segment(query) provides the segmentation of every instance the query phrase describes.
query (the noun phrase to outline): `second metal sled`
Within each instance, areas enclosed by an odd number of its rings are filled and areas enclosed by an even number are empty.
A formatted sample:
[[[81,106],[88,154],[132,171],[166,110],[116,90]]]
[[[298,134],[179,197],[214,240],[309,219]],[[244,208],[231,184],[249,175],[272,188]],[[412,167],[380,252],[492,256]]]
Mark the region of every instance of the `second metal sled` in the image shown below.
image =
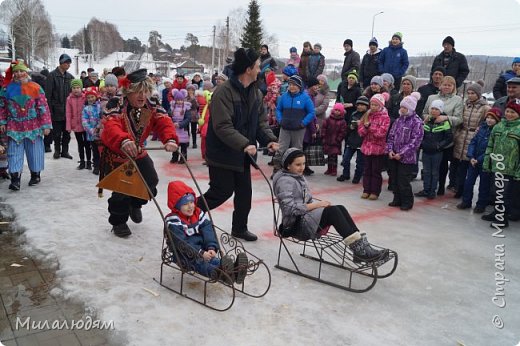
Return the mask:
[[[398,262],[398,256],[395,251],[388,249],[389,255],[383,260],[372,262],[366,262],[358,260],[347,245],[343,241],[340,235],[329,232],[313,240],[299,240],[293,237],[287,237],[282,234],[279,221],[281,212],[277,205],[273,189],[267,176],[257,167],[269,186],[272,199],[274,235],[279,238],[279,247],[276,268],[319,282],[338,288],[352,292],[360,293],[368,291],[374,287],[378,279],[389,277],[395,272]],[[293,255],[293,251],[300,251],[300,256]],[[384,249],[376,245],[371,244],[375,249]]]

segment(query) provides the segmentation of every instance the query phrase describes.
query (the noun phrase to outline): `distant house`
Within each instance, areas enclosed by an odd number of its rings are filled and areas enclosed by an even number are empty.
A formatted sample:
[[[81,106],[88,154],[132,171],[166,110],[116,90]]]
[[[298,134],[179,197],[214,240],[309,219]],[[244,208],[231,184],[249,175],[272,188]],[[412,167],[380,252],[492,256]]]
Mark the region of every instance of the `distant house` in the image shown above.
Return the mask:
[[[196,72],[204,73],[204,69],[203,65],[198,64],[192,59],[188,59],[178,65],[177,67],[177,71],[178,73],[187,74],[192,74]]]

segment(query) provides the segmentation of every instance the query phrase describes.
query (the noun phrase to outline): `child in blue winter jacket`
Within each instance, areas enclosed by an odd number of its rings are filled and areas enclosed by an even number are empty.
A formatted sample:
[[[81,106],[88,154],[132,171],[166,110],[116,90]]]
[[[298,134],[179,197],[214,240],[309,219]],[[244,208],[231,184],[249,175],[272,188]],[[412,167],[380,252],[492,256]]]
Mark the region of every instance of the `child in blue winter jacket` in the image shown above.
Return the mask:
[[[478,199],[475,208],[473,209],[474,213],[483,213],[489,201],[491,184],[491,173],[483,171],[483,164],[485,153],[488,143],[489,137],[493,128],[501,120],[501,112],[499,108],[491,108],[486,114],[485,120],[479,127],[475,135],[469,145],[466,156],[470,159],[470,163],[465,182],[462,202],[457,205],[457,209],[467,209],[472,207],[473,192],[477,177],[480,177]]]
[[[172,260],[188,271],[193,271],[210,278],[216,278],[228,281],[225,275],[220,277],[218,268],[238,284],[242,284],[247,274],[248,259],[246,253],[242,252],[238,253],[235,263],[228,254],[219,259],[219,245],[216,234],[207,213],[197,207],[195,193],[191,188],[181,181],[173,181],[168,184],[168,206],[172,212],[165,217],[165,222],[175,246],[175,252],[169,240],[169,246],[174,255]],[[184,246],[180,246],[179,242],[185,242],[191,250]]]
[[[93,160],[93,174],[98,175],[99,173],[99,165],[100,155],[97,143],[100,139],[100,134],[99,134],[101,123],[101,105],[99,97],[98,88],[96,87],[89,87],[85,89],[84,93],[86,101],[82,114],[82,124],[85,131],[88,144],[85,148],[91,148]]]
[[[276,116],[278,124],[280,124],[279,145],[279,149],[275,155],[274,162],[275,172],[281,169],[281,158],[286,149],[293,147],[302,149],[303,145],[303,141],[307,125],[309,125],[315,116],[315,111],[314,104],[308,94],[303,91],[303,80],[297,75],[293,75],[288,79],[289,86],[288,91],[280,97],[278,99],[276,111]]]

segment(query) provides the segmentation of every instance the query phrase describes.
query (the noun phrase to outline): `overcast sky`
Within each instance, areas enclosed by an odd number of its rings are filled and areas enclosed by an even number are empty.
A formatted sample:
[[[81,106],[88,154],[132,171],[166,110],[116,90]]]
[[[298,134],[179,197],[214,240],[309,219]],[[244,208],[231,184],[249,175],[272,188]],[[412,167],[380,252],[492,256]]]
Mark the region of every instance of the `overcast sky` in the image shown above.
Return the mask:
[[[280,56],[287,56],[290,46],[296,46],[300,53],[303,41],[320,42],[323,47],[322,53],[327,57],[341,59],[343,52],[342,43],[347,37],[353,40],[355,49],[362,54],[366,49],[371,35],[373,15],[381,11],[385,12],[376,17],[374,33],[382,48],[386,46],[393,33],[397,31],[402,32],[404,45],[410,55],[440,52],[442,39],[449,34],[455,39],[455,49],[467,55],[477,55],[520,56],[520,0],[378,0],[362,1],[340,0],[259,0],[262,21],[268,32],[278,37]],[[196,1],[160,0],[106,0],[80,1],[42,0],[58,33],[74,34],[94,16],[115,24],[124,38],[137,37],[145,43],[150,30],[157,30],[172,47],[177,48],[184,44],[186,33],[190,32],[197,36],[201,44],[211,45],[212,26],[223,21],[230,11],[239,7],[246,9],[250,0],[200,0]]]

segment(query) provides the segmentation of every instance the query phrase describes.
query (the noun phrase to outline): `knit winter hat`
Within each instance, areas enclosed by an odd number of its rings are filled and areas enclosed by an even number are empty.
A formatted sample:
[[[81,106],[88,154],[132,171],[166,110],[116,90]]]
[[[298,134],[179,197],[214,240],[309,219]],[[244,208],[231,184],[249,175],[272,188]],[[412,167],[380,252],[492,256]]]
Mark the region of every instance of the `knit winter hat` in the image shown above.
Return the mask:
[[[386,81],[390,84],[393,85],[395,81],[393,76],[389,73],[384,73],[381,75],[381,79],[384,81],[382,82]]]
[[[446,69],[442,66],[439,66],[435,67],[432,71],[432,75],[435,72],[441,72],[443,75],[444,77],[446,74]]]
[[[389,94],[385,92],[384,93],[378,94],[373,95],[370,100],[370,102],[373,102],[379,105],[380,108],[382,108],[385,106],[385,102],[388,101],[389,97]]]
[[[513,99],[509,101],[506,106],[506,110],[508,108],[513,110],[520,115],[520,99]]]
[[[163,83],[168,83],[173,84],[173,80],[170,78],[163,78]]]
[[[256,62],[259,58],[258,52],[254,49],[250,48],[246,49],[240,48],[235,51],[234,55],[234,59],[232,67],[233,72],[237,76],[243,74],[247,68],[253,67]]]
[[[182,206],[189,203],[190,202],[195,202],[195,197],[194,195],[190,193],[187,193],[181,197],[177,202],[174,207],[178,210],[180,210]]]
[[[182,90],[174,89],[171,92],[172,95],[174,100],[176,101],[180,100],[184,100],[186,98],[187,94],[187,93],[186,89],[180,89]]]
[[[265,75],[266,81],[267,86],[270,86],[276,79],[276,74],[272,71],[271,71]]]
[[[369,99],[365,96],[360,96],[356,101],[356,105],[358,104],[362,104],[367,106],[368,108],[369,104]]]
[[[417,103],[421,96],[421,94],[417,92],[412,92],[411,95],[404,97],[402,101],[400,102],[400,106],[406,108],[408,111],[408,115],[412,114],[415,110],[416,109]]]
[[[296,75],[292,75],[288,80],[289,85],[290,84],[294,84],[300,88],[300,91],[303,87],[303,82],[300,76]]]
[[[326,85],[328,82],[328,78],[325,76],[327,75],[321,74],[316,77],[318,81],[323,81]]]
[[[204,81],[202,85],[202,89],[205,90],[209,90],[213,89],[214,86],[213,85],[210,81]]]
[[[406,80],[410,82],[412,85],[412,90],[416,91],[417,80],[415,76],[411,75],[407,75],[403,77],[401,83]]]
[[[340,111],[341,115],[344,116],[345,112],[345,110],[343,104],[339,103],[335,103],[337,104],[334,104],[332,111]]]
[[[113,74],[109,73],[111,74],[107,74],[105,78],[105,86],[112,86],[117,87],[118,85],[118,81],[117,77]]]
[[[442,41],[442,45],[445,45],[443,44],[447,43],[454,47],[455,45],[454,39],[450,36],[448,36]]]
[[[512,64],[519,63],[520,63],[520,57],[515,57],[512,62]]]
[[[293,75],[297,74],[297,71],[294,65],[289,65],[285,67],[284,68],[282,72],[282,73],[289,77],[293,76]]]
[[[347,72],[347,79],[350,78],[354,79],[356,82],[357,84],[358,80],[358,76],[356,71],[354,69],[353,71]]]
[[[72,61],[71,57],[67,54],[62,54],[61,56],[60,54],[59,60],[59,64],[68,63],[66,62],[71,63]]]
[[[494,108],[489,109],[486,114],[486,117],[490,116],[494,118],[498,124],[499,121],[500,122],[502,116],[502,112],[501,112],[500,108],[496,107],[492,107]]]
[[[96,87],[89,87],[84,90],[84,96],[86,97],[90,95],[92,95],[96,97],[97,98],[99,97],[98,88]]]
[[[216,78],[219,79],[224,80],[222,81],[226,81],[228,80],[228,76],[224,75],[226,74],[220,73],[219,73]]]
[[[290,53],[297,53],[297,48],[295,47],[291,47],[290,49]]]
[[[194,84],[189,83],[189,84],[186,85],[186,90],[191,90],[195,91],[198,90],[198,86]]]
[[[17,60],[15,63],[11,64],[11,68],[12,72],[20,71],[29,72],[30,70],[24,62],[23,60]]]
[[[305,156],[305,155],[302,150],[292,147],[293,148],[288,148],[284,153],[282,157],[282,168],[287,169],[289,164],[291,164],[293,160],[297,157],[301,156]]]
[[[346,39],[343,44],[344,45],[350,45],[348,46],[353,47],[353,41],[350,39]]]
[[[378,47],[378,42],[376,38],[374,36],[369,42],[369,46],[374,45],[377,47]]]
[[[444,102],[442,100],[438,99],[432,102],[430,106],[430,111],[433,108],[440,110],[441,114],[444,110]]]
[[[382,87],[383,85],[383,78],[382,80],[381,76],[375,76],[371,79],[370,84],[377,84]]]
[[[70,84],[72,88],[77,87],[83,88],[83,83],[81,79],[73,79]]]
[[[314,45],[315,49],[317,46],[321,51],[322,47],[321,43],[315,43]]]
[[[317,78],[313,77],[309,77],[307,83],[307,87],[309,88],[319,84],[319,82]]]
[[[476,83],[473,83],[467,86],[467,91],[471,91],[475,92],[478,96],[479,100],[481,98],[482,94],[482,87],[480,84]]]
[[[397,37],[401,42],[402,40],[403,34],[400,32],[395,32],[392,36],[392,38]]]

